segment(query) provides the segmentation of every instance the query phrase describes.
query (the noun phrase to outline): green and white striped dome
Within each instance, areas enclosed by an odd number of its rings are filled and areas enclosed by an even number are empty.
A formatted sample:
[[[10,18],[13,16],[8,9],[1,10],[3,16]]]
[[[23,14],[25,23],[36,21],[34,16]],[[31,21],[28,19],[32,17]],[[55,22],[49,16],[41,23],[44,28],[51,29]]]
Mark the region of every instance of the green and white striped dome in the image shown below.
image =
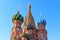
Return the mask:
[[[23,22],[24,20],[23,16],[20,14],[19,15],[19,11],[14,15],[13,15],[12,19],[12,23],[14,20],[19,20]]]

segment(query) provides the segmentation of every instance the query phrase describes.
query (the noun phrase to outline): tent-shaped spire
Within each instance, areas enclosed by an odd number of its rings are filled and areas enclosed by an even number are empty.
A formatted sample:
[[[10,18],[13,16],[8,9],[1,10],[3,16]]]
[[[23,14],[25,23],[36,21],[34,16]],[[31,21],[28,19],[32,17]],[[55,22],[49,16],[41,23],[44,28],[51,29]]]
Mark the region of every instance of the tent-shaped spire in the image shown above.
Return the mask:
[[[31,17],[32,16],[31,11],[31,5],[29,3],[28,8],[28,15],[26,16]]]

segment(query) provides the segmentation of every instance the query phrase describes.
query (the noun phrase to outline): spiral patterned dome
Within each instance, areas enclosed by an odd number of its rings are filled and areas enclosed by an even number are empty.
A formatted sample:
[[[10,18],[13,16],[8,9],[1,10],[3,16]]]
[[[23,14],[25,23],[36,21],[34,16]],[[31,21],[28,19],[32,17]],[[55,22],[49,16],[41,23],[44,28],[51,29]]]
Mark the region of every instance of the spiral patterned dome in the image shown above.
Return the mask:
[[[12,18],[12,22],[15,20],[19,20],[23,22],[24,20],[23,16],[19,14],[19,10],[15,15],[14,14]]]

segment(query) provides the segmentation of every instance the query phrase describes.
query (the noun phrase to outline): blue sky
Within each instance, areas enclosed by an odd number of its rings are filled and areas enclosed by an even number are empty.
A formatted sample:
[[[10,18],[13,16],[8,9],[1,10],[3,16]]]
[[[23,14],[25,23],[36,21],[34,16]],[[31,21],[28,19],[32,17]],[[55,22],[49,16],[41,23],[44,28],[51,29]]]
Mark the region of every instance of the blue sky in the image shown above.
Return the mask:
[[[41,11],[43,15],[43,19],[45,19],[47,21],[46,28],[48,32],[47,36],[48,34],[48,40],[60,40],[60,0],[30,0],[30,3],[32,7],[31,8],[32,15],[33,15],[36,26],[37,26],[38,19],[39,21],[40,19],[40,13]],[[10,40],[11,32],[11,30],[13,26],[13,24],[11,20],[12,16],[18,11],[18,4],[20,6],[20,10],[19,10],[21,15],[25,18],[27,14],[28,9],[27,5],[28,7],[28,0],[0,0],[0,40]]]

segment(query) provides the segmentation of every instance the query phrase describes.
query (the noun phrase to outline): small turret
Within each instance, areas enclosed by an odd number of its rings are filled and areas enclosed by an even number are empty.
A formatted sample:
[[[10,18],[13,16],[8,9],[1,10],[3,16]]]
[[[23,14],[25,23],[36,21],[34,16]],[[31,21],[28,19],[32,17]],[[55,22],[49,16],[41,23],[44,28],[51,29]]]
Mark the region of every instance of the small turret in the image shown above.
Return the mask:
[[[39,23],[38,21],[38,40],[47,40],[47,30],[45,28],[46,24],[46,20],[45,20],[41,18],[40,21]]]

